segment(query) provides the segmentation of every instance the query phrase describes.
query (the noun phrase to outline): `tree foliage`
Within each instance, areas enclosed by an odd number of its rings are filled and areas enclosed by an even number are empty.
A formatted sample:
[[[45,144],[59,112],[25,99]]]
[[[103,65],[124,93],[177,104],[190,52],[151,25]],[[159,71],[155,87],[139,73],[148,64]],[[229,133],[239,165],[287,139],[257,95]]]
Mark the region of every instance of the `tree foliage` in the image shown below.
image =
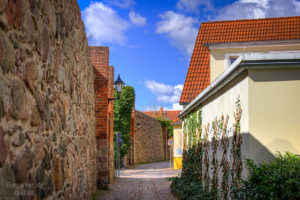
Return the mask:
[[[125,155],[130,147],[131,143],[130,138],[131,118],[132,110],[134,105],[135,97],[135,91],[133,87],[129,86],[124,86],[121,94],[120,95],[120,99],[115,101],[114,104],[114,131],[117,132],[121,132],[122,134],[122,145],[120,149],[120,155],[121,157],[125,156]],[[115,97],[117,97],[116,91],[115,93]]]
[[[166,118],[157,117],[156,119],[159,121],[163,129],[164,128],[166,127],[167,128],[168,138],[171,138],[173,135],[173,130],[172,121],[165,119]]]

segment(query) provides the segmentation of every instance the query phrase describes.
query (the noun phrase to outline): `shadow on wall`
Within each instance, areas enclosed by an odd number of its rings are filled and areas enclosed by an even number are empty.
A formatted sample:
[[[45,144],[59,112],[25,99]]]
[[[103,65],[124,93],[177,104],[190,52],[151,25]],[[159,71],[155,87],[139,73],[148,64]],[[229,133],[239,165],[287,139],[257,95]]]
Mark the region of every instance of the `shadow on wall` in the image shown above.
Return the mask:
[[[248,152],[245,152],[246,159],[247,158],[252,159],[256,161],[256,162],[267,161],[274,159],[275,157],[263,144],[249,133],[244,133],[243,136],[243,142],[246,143],[247,141],[247,144],[244,144],[249,146],[245,148],[248,149]]]
[[[220,138],[214,141],[216,142],[210,141],[206,144],[202,144],[202,173],[203,173],[202,177],[205,177],[205,174],[209,175],[210,180],[214,179],[213,178],[213,174],[217,173],[219,178],[219,184],[223,177],[223,172],[233,170],[235,173],[240,173],[243,178],[246,178],[248,174],[245,163],[245,159],[251,159],[258,163],[262,161],[268,161],[274,159],[275,157],[263,144],[254,138],[251,134],[247,133],[241,133],[242,141],[240,150],[241,152],[242,167],[240,172],[238,172],[238,165],[239,161],[238,154],[236,154],[235,159],[236,157],[235,164],[233,162],[234,154],[231,152],[238,152],[233,146],[233,137],[228,137],[226,143],[226,139]],[[205,155],[209,156],[208,157],[208,171],[204,164],[206,162]],[[224,145],[228,147],[224,151]],[[228,181],[231,182],[230,174]],[[225,159],[222,162],[223,154]],[[215,165],[213,160],[216,160]],[[238,142],[238,136],[236,140]]]
[[[277,69],[264,69],[252,70],[254,74],[254,75],[251,76],[251,79],[255,82],[270,82],[287,81],[300,80],[299,75],[299,69],[288,68],[289,66],[293,66],[294,65],[289,65],[287,63],[285,67],[289,69],[288,70],[284,69],[283,71],[282,67]]]

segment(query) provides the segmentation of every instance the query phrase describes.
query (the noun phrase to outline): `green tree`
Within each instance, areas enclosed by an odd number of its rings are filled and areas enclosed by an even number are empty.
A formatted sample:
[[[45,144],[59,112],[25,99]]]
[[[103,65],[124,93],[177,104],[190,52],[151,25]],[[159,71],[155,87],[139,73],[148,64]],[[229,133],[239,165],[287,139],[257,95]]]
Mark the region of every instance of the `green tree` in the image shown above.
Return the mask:
[[[127,152],[131,145],[130,137],[131,119],[132,110],[134,105],[135,97],[135,91],[133,87],[129,86],[124,86],[121,94],[120,95],[120,99],[115,101],[114,104],[114,131],[117,132],[121,132],[122,134],[122,141],[123,141],[122,145],[120,149],[120,156],[123,157],[125,156]],[[117,93],[115,91],[115,97],[117,97]]]

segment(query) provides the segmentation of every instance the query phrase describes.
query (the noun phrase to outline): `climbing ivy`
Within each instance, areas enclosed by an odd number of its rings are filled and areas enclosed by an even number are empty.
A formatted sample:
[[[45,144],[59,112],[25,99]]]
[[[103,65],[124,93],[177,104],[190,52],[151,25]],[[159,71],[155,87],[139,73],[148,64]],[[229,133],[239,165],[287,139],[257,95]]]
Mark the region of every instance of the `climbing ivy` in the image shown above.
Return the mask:
[[[184,135],[184,143],[183,166],[181,178],[174,179],[172,186],[173,191],[182,199],[186,199],[186,193],[195,191],[195,194],[188,195],[189,198],[194,199],[195,195],[204,199],[229,199],[227,198],[237,199],[237,194],[240,190],[240,186],[242,167],[241,149],[242,139],[240,131],[240,121],[242,111],[240,101],[239,97],[236,102],[236,109],[233,116],[234,118],[234,126],[227,130],[227,126],[229,119],[229,115],[227,115],[225,119],[223,114],[219,119],[217,118],[210,124],[202,125],[202,113],[201,108],[191,113],[184,118],[184,125],[183,129]],[[229,136],[232,132],[232,137],[231,144],[229,144]],[[196,184],[199,189],[200,190],[194,190]],[[187,183],[189,187],[182,186]],[[218,158],[220,154],[222,155],[221,159]],[[194,188],[192,190],[188,188]]]
[[[156,119],[159,121],[163,129],[166,128],[167,128],[168,138],[174,137],[173,136],[173,130],[172,121],[165,119],[166,118],[157,117]]]
[[[198,143],[201,136],[201,130],[202,120],[201,116],[202,112],[200,108],[199,110],[193,112],[184,118],[184,138],[185,138],[184,142],[184,146],[189,148],[190,147],[191,147],[197,143]],[[187,142],[186,139],[188,140],[188,143],[186,143]]]
[[[134,105],[135,97],[135,91],[133,87],[129,86],[124,86],[123,89],[122,93],[120,94],[120,98],[119,100],[115,100],[114,105],[114,131],[117,132],[121,132],[122,134],[122,145],[120,149],[120,156],[123,157],[127,152],[131,145],[130,136],[131,118],[132,110]],[[117,97],[116,91],[115,93],[115,97]]]
[[[236,102],[236,110],[234,114],[234,120],[235,118],[234,126],[233,124],[234,128],[232,139],[231,152],[232,157],[231,176],[231,194],[234,199],[238,198],[237,194],[238,195],[237,191],[239,191],[241,187],[240,184],[242,168],[242,160],[241,149],[242,137],[240,131],[240,126],[241,108],[240,99],[239,96]]]

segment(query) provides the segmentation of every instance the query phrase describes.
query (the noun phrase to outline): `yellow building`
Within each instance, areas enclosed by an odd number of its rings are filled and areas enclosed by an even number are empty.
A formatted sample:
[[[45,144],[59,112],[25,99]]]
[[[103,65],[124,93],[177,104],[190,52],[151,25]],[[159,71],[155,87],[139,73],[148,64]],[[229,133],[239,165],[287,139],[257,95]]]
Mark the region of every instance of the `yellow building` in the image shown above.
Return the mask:
[[[174,137],[173,146],[173,168],[176,169],[181,169],[182,167],[182,162],[183,144],[183,138],[182,125],[182,121],[179,119],[177,119],[172,123],[173,127],[173,139]]]
[[[211,130],[213,124],[223,116],[228,116],[228,128],[234,126],[235,118],[232,114],[236,112],[236,101],[239,100],[242,111],[240,121],[240,131],[242,135],[242,154],[246,157],[258,161],[272,159],[277,152],[289,151],[300,155],[300,36],[299,32],[300,22],[300,16],[292,17],[214,22],[201,23],[200,28],[180,102],[184,107],[179,118],[184,119],[189,114],[200,108],[202,113],[202,130],[209,129],[207,133],[209,141],[213,139],[215,130]],[[229,139],[233,134],[229,132]]]

